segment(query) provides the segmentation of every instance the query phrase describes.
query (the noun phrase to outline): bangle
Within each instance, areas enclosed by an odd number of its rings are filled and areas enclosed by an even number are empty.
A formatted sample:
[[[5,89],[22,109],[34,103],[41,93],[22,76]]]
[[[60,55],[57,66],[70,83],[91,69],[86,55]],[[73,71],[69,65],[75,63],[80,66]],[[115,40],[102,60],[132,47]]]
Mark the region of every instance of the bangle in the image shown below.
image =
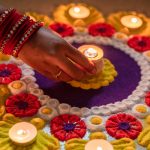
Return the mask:
[[[13,33],[13,35],[8,41],[3,49],[3,53],[7,54],[8,55],[12,55],[13,53],[13,51],[15,47],[20,41],[21,38],[27,29],[29,25],[30,27],[29,17],[27,17],[25,21],[21,24],[20,25],[18,29],[19,30],[15,30],[17,31]]]
[[[0,26],[3,22],[7,17],[13,10],[12,8],[9,9],[4,11],[0,16]]]
[[[34,32],[38,30],[43,24],[41,23],[36,22],[36,23],[32,25],[29,29],[28,31],[27,29],[27,31],[21,39],[13,51],[13,56],[18,57],[18,53],[19,53],[21,49],[24,44]]]
[[[4,20],[2,24],[1,24],[0,39],[0,45],[2,48],[2,44],[3,42],[6,38],[8,34],[11,29],[16,23],[19,19],[20,21],[21,16],[17,15],[15,18],[13,17],[15,14],[15,10],[13,10],[9,16],[5,19],[5,22]],[[11,26],[10,24],[11,21]]]
[[[41,27],[42,27],[42,23],[36,22],[32,20],[28,17],[20,14],[14,9],[10,9],[5,11],[0,15],[0,29],[1,27],[0,34],[0,43],[1,51],[5,54],[12,55],[16,57],[18,56],[18,54],[23,46],[26,42],[32,35],[33,34]]]
[[[23,17],[15,24],[7,35],[5,40],[3,42],[1,46],[1,50],[3,53],[4,49],[4,48],[9,40],[11,39],[14,33],[14,31],[15,33],[18,28],[19,28],[19,24],[20,25],[24,22],[27,17],[28,16],[25,16]]]

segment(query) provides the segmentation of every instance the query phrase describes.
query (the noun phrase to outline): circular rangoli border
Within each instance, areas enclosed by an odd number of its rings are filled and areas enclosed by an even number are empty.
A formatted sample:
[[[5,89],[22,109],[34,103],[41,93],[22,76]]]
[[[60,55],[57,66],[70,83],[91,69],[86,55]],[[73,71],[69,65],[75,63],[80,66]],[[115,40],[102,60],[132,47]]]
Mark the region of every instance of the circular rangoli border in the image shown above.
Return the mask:
[[[37,96],[43,108],[44,107],[49,107],[53,108],[54,112],[55,112],[54,115],[63,114],[74,114],[80,116],[86,122],[87,118],[93,115],[98,115],[102,117],[104,122],[102,123],[105,124],[106,119],[111,115],[116,113],[123,112],[131,114],[135,117],[132,107],[138,104],[144,104],[144,99],[145,93],[149,90],[150,86],[150,66],[148,61],[144,56],[128,46],[125,41],[121,41],[114,38],[101,37],[99,36],[95,37],[91,36],[86,33],[79,34],[79,33],[72,37],[66,37],[65,40],[66,40],[70,43],[76,42],[77,43],[91,43],[101,45],[99,44],[105,45],[109,45],[119,49],[120,50],[127,54],[135,60],[139,66],[141,70],[141,80],[140,80],[138,85],[134,91],[127,98],[114,103],[112,103],[105,105],[99,106],[95,106],[91,108],[85,108],[87,107],[80,108],[76,107],[72,107],[68,104],[62,103],[60,104],[59,100],[55,99],[56,98],[51,98],[47,95],[44,95],[44,90],[40,89],[38,84],[36,84],[36,78],[34,77],[35,73],[33,69],[22,61],[18,59],[13,58],[13,57],[8,61],[4,62],[0,62],[1,63],[7,63],[5,64],[11,63],[16,64],[22,71],[22,77],[20,80],[24,81],[27,85],[27,92]],[[48,123],[43,129],[46,133],[50,134],[50,128]],[[88,139],[89,133],[90,135],[90,130],[88,129],[86,134],[83,139]],[[40,108],[36,116],[43,118],[45,120],[40,114]],[[105,130],[104,126],[100,126],[102,127],[102,131],[107,135],[108,135]],[[61,149],[64,149],[64,142],[60,142],[61,146]],[[115,139],[110,136],[108,136],[108,140],[111,140]],[[142,122],[143,122],[140,117],[136,116]],[[138,148],[142,149],[138,144]],[[50,122],[51,118],[49,118]]]
[[[77,43],[91,43],[96,44],[109,45],[119,49],[127,54],[136,61],[139,66],[141,70],[141,79],[138,85],[131,95],[130,95],[125,99],[112,103],[100,106],[95,106],[90,108],[82,107],[84,108],[72,107],[68,104],[66,105],[68,106],[71,114],[76,114],[82,117],[88,116],[92,114],[95,115],[109,116],[109,115],[120,112],[124,112],[129,109],[133,107],[134,105],[139,103],[143,103],[145,101],[141,101],[144,97],[145,96],[145,92],[149,90],[150,86],[150,67],[149,63],[143,55],[137,52],[132,48],[129,47],[125,42],[116,40],[117,39],[111,38],[98,36],[96,37],[91,36],[86,33],[78,34],[74,36],[70,37],[67,37],[64,39],[70,43],[76,42]],[[52,99],[47,95],[44,96],[46,100],[43,101],[40,97],[44,97],[41,95],[45,95],[42,89],[39,89],[39,91],[42,91],[41,94],[37,95],[39,98],[42,105],[47,105],[55,108],[61,106],[60,110],[62,106],[67,104],[65,104],[60,104],[58,99],[52,98]],[[24,70],[28,69],[32,69],[32,68],[20,60],[12,57],[10,61],[5,63],[14,63],[21,68],[22,72],[27,72]],[[34,74],[29,72],[29,74],[25,73],[21,79],[22,80],[24,80],[25,76],[29,76],[33,77],[33,81],[32,82],[36,83],[36,79],[34,78]],[[35,87],[38,88],[38,86]]]

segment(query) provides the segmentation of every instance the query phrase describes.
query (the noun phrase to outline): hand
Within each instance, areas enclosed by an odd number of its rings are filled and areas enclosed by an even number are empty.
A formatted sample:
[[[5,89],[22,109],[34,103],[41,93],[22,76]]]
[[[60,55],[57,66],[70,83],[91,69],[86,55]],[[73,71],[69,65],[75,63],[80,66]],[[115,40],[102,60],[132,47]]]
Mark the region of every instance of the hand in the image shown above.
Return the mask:
[[[64,81],[66,82],[74,79],[75,80],[80,80],[92,74],[96,74],[96,70],[93,64],[82,54],[76,49],[52,31],[43,27],[42,27],[33,35],[23,47],[20,52],[19,54],[19,58],[39,72],[44,75],[51,79]]]

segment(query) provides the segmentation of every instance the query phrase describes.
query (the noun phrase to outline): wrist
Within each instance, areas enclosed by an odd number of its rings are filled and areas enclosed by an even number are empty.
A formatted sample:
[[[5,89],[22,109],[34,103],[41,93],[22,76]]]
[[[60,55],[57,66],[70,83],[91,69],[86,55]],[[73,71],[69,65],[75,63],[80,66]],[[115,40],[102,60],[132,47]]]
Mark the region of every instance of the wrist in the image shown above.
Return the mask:
[[[30,37],[22,47],[18,56],[20,57],[20,53],[22,53],[27,49],[34,50],[32,49],[36,48],[39,43],[39,40],[38,40],[42,30],[43,30],[43,27],[40,27],[42,28],[38,28],[40,29],[35,32],[34,31],[34,35],[33,33]]]

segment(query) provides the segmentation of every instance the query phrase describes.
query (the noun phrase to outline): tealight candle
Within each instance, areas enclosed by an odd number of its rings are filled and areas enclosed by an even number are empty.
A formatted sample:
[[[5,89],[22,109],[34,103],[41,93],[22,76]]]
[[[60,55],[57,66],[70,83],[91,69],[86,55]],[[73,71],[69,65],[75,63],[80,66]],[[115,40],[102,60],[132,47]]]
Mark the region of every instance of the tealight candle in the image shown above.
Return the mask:
[[[90,11],[87,7],[80,5],[76,5],[78,6],[74,6],[69,9],[69,15],[74,18],[78,19],[82,19],[86,18],[90,15]]]
[[[103,59],[102,61],[103,55],[103,51],[100,47],[93,45],[85,45],[81,46],[77,49],[82,53],[90,60],[95,64],[97,71],[98,72],[100,72],[102,70],[103,64]]]
[[[106,140],[100,139],[95,139],[90,141],[86,144],[85,149],[86,150],[113,150],[113,146],[108,142]]]
[[[25,146],[33,143],[37,135],[37,130],[35,126],[30,123],[24,122],[19,122],[21,123],[17,123],[13,126],[12,127],[9,131],[9,137],[14,143],[18,145],[22,145]]]
[[[140,17],[133,15],[125,15],[127,16],[123,16],[120,21],[121,21],[122,25],[123,25],[128,28],[135,29],[136,29],[142,26],[143,25],[143,21]]]

